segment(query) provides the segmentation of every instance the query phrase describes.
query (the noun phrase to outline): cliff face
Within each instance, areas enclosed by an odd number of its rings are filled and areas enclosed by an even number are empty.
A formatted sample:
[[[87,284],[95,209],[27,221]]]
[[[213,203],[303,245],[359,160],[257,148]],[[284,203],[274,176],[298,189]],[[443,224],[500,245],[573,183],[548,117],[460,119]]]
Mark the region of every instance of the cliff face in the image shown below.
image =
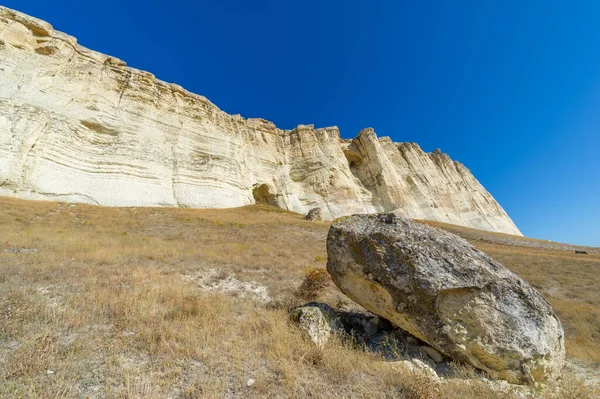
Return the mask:
[[[290,131],[279,129],[264,119],[246,119],[223,112],[205,98],[188,92],[179,86],[159,81],[150,73],[127,67],[124,62],[77,45],[75,38],[56,31],[47,23],[0,6],[0,195],[37,199],[50,199],[115,206],[235,207],[254,203],[259,197],[283,208],[302,213],[319,206],[327,219],[349,214],[396,211],[408,217],[429,219],[488,230],[521,234],[507,214],[463,165],[438,152],[425,153],[415,143],[394,143],[387,137],[377,138],[372,129],[365,129],[353,140],[341,139],[337,127],[320,129],[302,125]]]

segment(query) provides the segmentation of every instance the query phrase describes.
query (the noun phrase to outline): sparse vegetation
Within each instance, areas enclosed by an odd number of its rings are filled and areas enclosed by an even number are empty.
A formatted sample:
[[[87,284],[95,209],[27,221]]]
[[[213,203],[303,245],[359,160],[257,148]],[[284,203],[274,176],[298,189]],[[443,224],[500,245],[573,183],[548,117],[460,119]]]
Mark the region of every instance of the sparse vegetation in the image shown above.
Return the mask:
[[[230,210],[211,210],[136,208],[106,208],[0,198],[0,397],[112,397],[135,398],[307,397],[424,398],[513,398],[515,393],[498,391],[481,381],[448,380],[442,383],[408,373],[377,356],[335,339],[321,351],[290,324],[285,310],[233,292],[207,291],[199,281],[220,281],[230,276],[266,287],[275,301],[291,294],[307,280],[306,265],[314,264],[316,257],[326,260],[325,241],[328,226],[324,223],[305,223],[302,216],[262,205]],[[568,356],[593,372],[600,353],[599,303],[600,255],[592,252],[584,258],[571,252],[499,245],[474,241],[477,245],[536,285],[554,306],[566,327]],[[598,393],[568,372],[561,381],[539,392],[539,397],[562,399],[600,397]],[[316,290],[321,300],[333,305],[350,303],[332,284]],[[314,281],[322,281],[323,268],[316,269]],[[246,385],[249,378],[257,381],[251,388]]]

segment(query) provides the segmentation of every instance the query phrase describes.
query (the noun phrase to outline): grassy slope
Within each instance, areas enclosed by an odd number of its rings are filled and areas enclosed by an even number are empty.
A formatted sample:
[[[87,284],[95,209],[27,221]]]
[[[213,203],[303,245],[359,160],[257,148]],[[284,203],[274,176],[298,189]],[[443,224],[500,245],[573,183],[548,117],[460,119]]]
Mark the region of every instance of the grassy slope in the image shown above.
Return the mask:
[[[306,223],[300,215],[260,205],[228,210],[202,210],[155,208],[109,208],[0,198],[0,397],[313,397],[465,397],[490,398],[511,397],[490,390],[486,384],[464,384],[457,380],[438,385],[408,374],[377,358],[339,343],[330,345],[324,351],[316,350],[289,322],[285,310],[272,304],[289,300],[292,291],[301,283],[306,267],[325,267],[327,223]],[[464,229],[475,244],[538,287],[553,305],[566,326],[568,356],[589,366],[600,361],[600,297],[595,289],[600,284],[600,254],[575,255],[572,251],[497,244],[488,233]],[[568,389],[554,397],[591,397],[592,393],[570,377],[558,383]],[[333,286],[321,298],[334,306],[349,301]],[[252,290],[259,286],[266,286],[270,299]],[[250,377],[257,381],[250,389],[245,384]],[[253,282],[252,287],[239,282]]]

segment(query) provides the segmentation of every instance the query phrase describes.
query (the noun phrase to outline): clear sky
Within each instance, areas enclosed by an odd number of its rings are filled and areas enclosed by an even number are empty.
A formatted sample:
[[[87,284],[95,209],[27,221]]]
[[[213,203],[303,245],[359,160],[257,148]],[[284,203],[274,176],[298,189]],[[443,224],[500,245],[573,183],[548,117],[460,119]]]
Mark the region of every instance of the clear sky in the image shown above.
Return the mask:
[[[526,236],[600,247],[600,1],[414,1],[290,0],[138,1],[4,0],[2,4],[38,17],[77,38],[82,45],[121,58],[131,66],[150,71],[163,80],[178,83],[189,90],[204,95],[226,112],[271,120],[284,129],[303,123],[319,127],[339,125],[343,137],[352,137],[364,127],[373,127],[379,136],[390,136],[395,141],[416,141],[428,152],[438,148],[465,164],[500,203]]]

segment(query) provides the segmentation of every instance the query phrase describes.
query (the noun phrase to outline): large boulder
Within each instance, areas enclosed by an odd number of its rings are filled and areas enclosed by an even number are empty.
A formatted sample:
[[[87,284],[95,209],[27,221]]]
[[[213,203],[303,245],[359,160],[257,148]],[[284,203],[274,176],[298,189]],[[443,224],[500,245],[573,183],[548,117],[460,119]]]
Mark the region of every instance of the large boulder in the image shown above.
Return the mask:
[[[512,272],[458,236],[390,214],[377,215],[355,215],[338,219],[331,226],[327,241],[328,259],[327,268],[335,284],[349,297],[370,311],[383,317],[450,357],[467,362],[497,378],[516,383],[538,382],[558,376],[564,364],[564,333],[560,322],[549,304],[540,293]]]

